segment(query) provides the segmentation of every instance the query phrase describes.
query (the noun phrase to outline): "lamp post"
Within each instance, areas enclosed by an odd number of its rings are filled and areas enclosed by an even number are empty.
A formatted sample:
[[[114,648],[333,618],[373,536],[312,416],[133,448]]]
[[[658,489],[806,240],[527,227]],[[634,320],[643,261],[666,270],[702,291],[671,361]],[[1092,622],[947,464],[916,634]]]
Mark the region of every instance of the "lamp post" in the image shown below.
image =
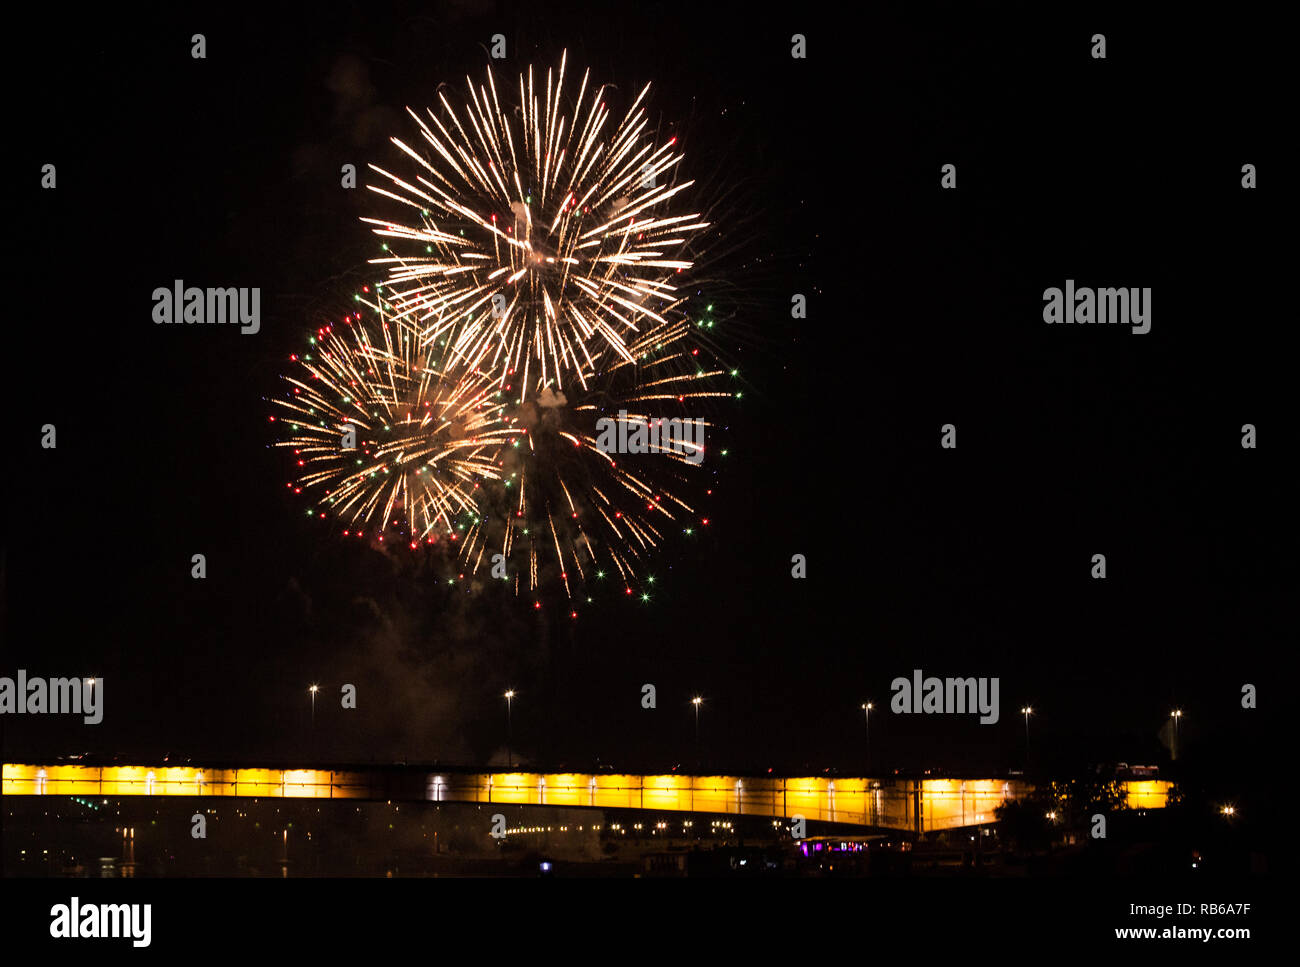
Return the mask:
[[[308,690],[311,698],[311,719],[310,742],[310,754],[314,762],[316,753],[315,742],[315,728],[314,730],[316,697],[319,690],[319,685],[314,683],[310,685]]]
[[[1177,746],[1180,720],[1183,715],[1182,709],[1176,709],[1171,712],[1171,718],[1173,722],[1173,730],[1171,748],[1171,761],[1177,761]]]
[[[1034,713],[1031,706],[1024,706],[1021,710],[1025,720],[1026,744],[1026,767],[1028,767],[1030,758],[1030,742],[1029,719],[1030,715]]]
[[[692,705],[694,706],[695,720],[695,740],[697,760],[697,767],[699,762],[699,713],[702,702],[702,698],[697,696],[692,699]]]
[[[865,744],[866,748],[867,769],[870,771],[869,723],[869,714],[873,707],[873,703],[868,702],[861,705],[861,708],[864,712],[864,717],[866,736]]]
[[[515,691],[511,689],[503,694],[507,702],[507,723],[508,727],[507,746],[507,767],[512,769],[512,754],[511,750],[512,738],[512,700],[515,695]]]

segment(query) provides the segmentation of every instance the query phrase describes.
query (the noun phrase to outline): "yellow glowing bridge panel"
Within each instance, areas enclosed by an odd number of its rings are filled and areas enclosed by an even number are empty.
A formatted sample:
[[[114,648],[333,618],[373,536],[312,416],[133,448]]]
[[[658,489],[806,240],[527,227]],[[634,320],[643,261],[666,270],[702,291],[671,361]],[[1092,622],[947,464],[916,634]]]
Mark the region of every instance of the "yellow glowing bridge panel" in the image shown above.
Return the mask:
[[[386,773],[300,769],[208,769],[197,767],[102,766],[3,764],[0,785],[3,795],[166,796],[229,796],[259,798],[386,799],[704,812],[784,818],[800,815],[811,820],[915,830],[939,830],[995,821],[995,810],[1004,801],[1025,796],[1032,788],[1019,780],[922,779],[879,782],[863,778],[785,778],[725,776],[498,773],[395,776]],[[1161,808],[1167,804],[1172,783],[1161,779],[1122,782],[1129,808]]]

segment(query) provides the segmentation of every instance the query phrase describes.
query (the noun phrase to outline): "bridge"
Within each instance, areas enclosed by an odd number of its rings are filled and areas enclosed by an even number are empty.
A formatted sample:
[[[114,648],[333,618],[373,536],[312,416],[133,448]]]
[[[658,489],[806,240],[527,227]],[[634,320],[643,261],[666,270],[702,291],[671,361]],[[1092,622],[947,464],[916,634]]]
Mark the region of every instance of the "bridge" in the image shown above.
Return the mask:
[[[443,802],[695,812],[788,819],[799,814],[809,820],[924,833],[996,821],[994,811],[1001,803],[1031,794],[1033,786],[1020,779],[990,779],[781,777],[431,771],[400,767],[339,770],[248,768],[207,768],[192,766],[109,766],[3,764],[0,774],[0,789],[4,796],[58,795],[102,797],[159,796],[281,798]],[[1161,808],[1167,804],[1171,782],[1160,780],[1120,781],[1129,808]]]

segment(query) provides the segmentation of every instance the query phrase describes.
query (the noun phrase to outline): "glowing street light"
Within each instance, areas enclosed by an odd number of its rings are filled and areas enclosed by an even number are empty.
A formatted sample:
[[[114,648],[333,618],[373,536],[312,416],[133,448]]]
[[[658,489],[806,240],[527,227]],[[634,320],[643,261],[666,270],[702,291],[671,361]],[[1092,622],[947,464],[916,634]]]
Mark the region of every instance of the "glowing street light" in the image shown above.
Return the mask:
[[[1176,709],[1171,712],[1171,718],[1173,721],[1173,732],[1171,748],[1171,761],[1176,761],[1177,757],[1177,744],[1180,720],[1183,715],[1182,709]]]
[[[699,713],[702,702],[702,697],[697,696],[692,699],[692,705],[694,706],[695,718],[695,739],[697,758],[697,765],[699,758]]]
[[[1030,758],[1030,742],[1029,719],[1030,715],[1034,713],[1031,706],[1025,706],[1020,709],[1025,719],[1026,745],[1026,764],[1027,766]]]
[[[319,686],[316,684],[312,684],[308,690],[311,696],[312,724],[314,728],[314,716],[315,712],[316,696],[319,690]]]
[[[504,694],[507,704],[508,736],[507,741],[507,764],[508,768],[512,768],[512,755],[511,751],[512,737],[512,700],[516,693],[512,689],[506,691]]]
[[[873,707],[873,703],[868,702],[862,704],[861,708],[864,712],[864,716],[866,735],[866,741],[865,739],[867,766],[870,770],[869,735],[869,714]]]

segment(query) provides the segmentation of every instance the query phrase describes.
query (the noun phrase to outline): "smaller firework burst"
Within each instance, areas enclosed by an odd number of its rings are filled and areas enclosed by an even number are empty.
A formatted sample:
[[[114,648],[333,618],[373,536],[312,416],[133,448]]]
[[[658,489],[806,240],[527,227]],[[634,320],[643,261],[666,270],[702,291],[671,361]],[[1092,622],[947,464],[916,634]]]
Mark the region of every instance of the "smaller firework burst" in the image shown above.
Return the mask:
[[[587,372],[583,383],[564,392],[544,388],[537,398],[519,402],[511,397],[505,419],[516,431],[500,452],[497,479],[483,487],[474,521],[466,528],[460,554],[468,571],[484,567],[484,553],[505,555],[516,591],[535,593],[552,581],[561,584],[569,598],[576,596],[578,584],[595,579],[620,582],[629,595],[642,580],[654,549],[672,532],[690,533],[708,520],[698,505],[712,468],[703,467],[704,446],[633,454],[609,452],[598,437],[602,419],[643,426],[693,418],[712,433],[715,423],[702,417],[718,400],[735,395],[719,386],[725,370],[703,358],[691,324],[682,317],[656,326],[628,346],[632,360],[619,360],[601,373]]]
[[[285,398],[274,401],[286,412],[277,418],[288,430],[277,446],[292,448],[300,474],[290,488],[317,493],[318,513],[338,518],[348,535],[400,538],[415,546],[457,536],[456,521],[475,520],[477,491],[482,482],[499,476],[499,450],[512,434],[502,417],[501,393],[488,377],[472,371],[450,374],[445,365],[445,343],[423,340],[411,326],[394,318],[387,300],[375,294],[372,302],[359,296],[359,307],[341,320],[318,328],[307,352],[293,357],[299,372],[284,378],[289,385]]]

